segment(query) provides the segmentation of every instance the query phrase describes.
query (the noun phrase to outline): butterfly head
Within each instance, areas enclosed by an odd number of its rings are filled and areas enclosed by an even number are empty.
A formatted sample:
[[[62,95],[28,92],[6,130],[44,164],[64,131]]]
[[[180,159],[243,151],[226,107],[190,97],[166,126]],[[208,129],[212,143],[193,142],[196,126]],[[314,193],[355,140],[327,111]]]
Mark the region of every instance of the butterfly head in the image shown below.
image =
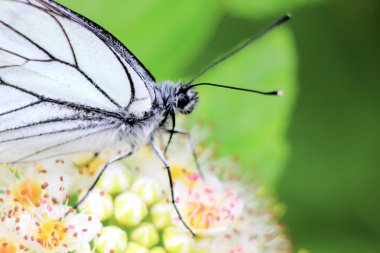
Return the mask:
[[[194,109],[194,108],[198,101],[198,95],[196,91],[192,88],[187,85],[183,84],[181,84],[177,86],[177,88],[175,98],[175,109],[179,112],[183,114],[187,114],[191,113]]]

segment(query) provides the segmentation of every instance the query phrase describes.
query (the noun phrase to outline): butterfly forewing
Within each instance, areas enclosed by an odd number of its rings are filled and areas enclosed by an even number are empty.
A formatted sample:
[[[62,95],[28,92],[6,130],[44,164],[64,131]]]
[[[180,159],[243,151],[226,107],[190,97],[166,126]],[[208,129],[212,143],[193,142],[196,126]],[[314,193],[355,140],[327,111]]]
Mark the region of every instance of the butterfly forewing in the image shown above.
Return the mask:
[[[149,73],[122,44],[102,28],[52,1],[42,0],[0,0],[0,156],[0,161],[26,160],[39,157],[44,154],[70,151],[73,147],[72,143],[78,143],[77,147],[84,150],[90,150],[107,144],[100,144],[100,135],[109,134],[106,143],[117,138],[117,129],[128,115],[140,115],[151,110],[154,93],[152,87],[155,83],[153,78]],[[96,145],[87,139],[92,138],[98,140]]]
[[[41,0],[40,3],[45,5],[50,10],[86,28],[94,34],[113,50],[118,59],[123,65],[126,72],[128,73],[131,80],[134,85],[132,85],[132,97],[136,98],[134,107],[140,111],[148,111],[151,107],[151,103],[154,97],[154,93],[152,87],[155,83],[155,79],[151,74],[125,46],[117,39],[114,36],[104,29],[90,20],[55,2],[50,0]],[[144,83],[146,89],[138,88],[141,83],[141,79]]]

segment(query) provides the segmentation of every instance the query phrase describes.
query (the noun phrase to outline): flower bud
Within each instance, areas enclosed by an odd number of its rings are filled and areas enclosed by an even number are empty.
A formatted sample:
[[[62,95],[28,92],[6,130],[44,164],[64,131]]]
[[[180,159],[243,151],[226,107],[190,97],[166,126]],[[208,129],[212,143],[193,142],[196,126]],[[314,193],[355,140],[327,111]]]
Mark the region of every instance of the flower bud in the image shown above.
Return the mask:
[[[149,250],[143,246],[139,245],[140,244],[133,242],[129,242],[131,243],[128,243],[126,251],[123,253],[149,253]]]
[[[142,223],[142,224],[135,228],[132,232],[131,236],[131,240],[140,244],[145,247],[150,248],[157,244],[159,241],[159,237],[158,232],[156,228],[153,224],[147,223]]]
[[[195,252],[194,247],[194,241],[191,234],[187,231],[185,231],[175,227],[170,227],[166,229],[165,230],[163,236],[163,241],[165,248],[168,253],[191,253]]]
[[[140,177],[134,181],[131,187],[131,191],[138,195],[146,204],[148,206],[150,206],[155,203],[160,199],[162,195],[162,191],[159,184],[158,183],[155,179],[147,177]]]
[[[158,203],[153,206],[150,211],[153,224],[159,229],[161,230],[172,225],[173,224],[172,219],[172,208],[173,208],[172,204],[167,203],[163,201],[163,202]]]
[[[98,217],[101,221],[103,221],[111,217],[113,213],[113,201],[111,196],[107,193],[98,189],[93,189],[90,193],[86,198],[83,203],[79,206],[79,210],[83,212],[92,216]],[[83,198],[85,194],[83,193],[84,194],[80,194],[79,199]]]
[[[128,189],[129,185],[130,187],[131,178],[126,168],[123,163],[119,162],[117,162],[110,165],[109,166],[105,171],[99,181],[97,185],[97,186],[105,191],[106,191],[112,195],[115,195],[120,193]]]
[[[124,226],[131,227],[135,226],[141,222],[145,218],[148,213],[147,207],[140,197],[133,193],[126,192],[117,196],[114,203],[114,216],[117,221]]]
[[[95,240],[95,245],[97,252],[102,253],[107,253],[111,252],[118,253],[124,253],[125,250],[127,246],[127,236],[126,232],[119,228],[115,226],[110,226],[106,227],[103,227],[100,232],[100,237]]]
[[[151,253],[165,253],[167,252],[163,249],[165,248],[160,247],[156,247],[152,249],[148,252]]]

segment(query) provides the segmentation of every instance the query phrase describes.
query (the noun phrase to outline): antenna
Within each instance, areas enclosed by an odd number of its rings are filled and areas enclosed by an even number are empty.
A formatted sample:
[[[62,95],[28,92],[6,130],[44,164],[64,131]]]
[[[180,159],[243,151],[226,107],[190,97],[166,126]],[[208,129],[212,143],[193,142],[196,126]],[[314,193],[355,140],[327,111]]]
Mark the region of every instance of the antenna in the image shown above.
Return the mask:
[[[255,41],[259,39],[272,30],[277,27],[281,25],[290,19],[290,15],[286,14],[275,22],[270,26],[258,34],[247,41],[242,45],[233,51],[225,55],[219,59],[209,65],[199,73],[186,84],[191,84],[197,79],[216,66],[239,52],[248,46]]]
[[[197,83],[199,84],[195,84],[188,86],[187,85],[187,90],[198,86],[211,86],[216,87],[229,89],[242,91],[255,93],[263,95],[278,96],[283,96],[284,94],[285,93],[281,90],[266,92],[250,89],[236,87],[224,85],[209,83]]]

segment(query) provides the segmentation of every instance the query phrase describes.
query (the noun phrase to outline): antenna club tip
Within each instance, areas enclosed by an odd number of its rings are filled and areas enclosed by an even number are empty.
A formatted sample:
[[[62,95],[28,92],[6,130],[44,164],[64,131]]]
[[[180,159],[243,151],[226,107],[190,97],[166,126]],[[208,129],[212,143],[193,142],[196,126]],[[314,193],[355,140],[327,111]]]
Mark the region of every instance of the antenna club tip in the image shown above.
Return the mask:
[[[279,19],[276,23],[276,25],[280,25],[288,21],[289,19],[290,21],[291,15],[287,13],[288,14],[286,14]]]
[[[277,92],[277,96],[284,96],[285,94],[286,93],[282,90],[278,90]]]

